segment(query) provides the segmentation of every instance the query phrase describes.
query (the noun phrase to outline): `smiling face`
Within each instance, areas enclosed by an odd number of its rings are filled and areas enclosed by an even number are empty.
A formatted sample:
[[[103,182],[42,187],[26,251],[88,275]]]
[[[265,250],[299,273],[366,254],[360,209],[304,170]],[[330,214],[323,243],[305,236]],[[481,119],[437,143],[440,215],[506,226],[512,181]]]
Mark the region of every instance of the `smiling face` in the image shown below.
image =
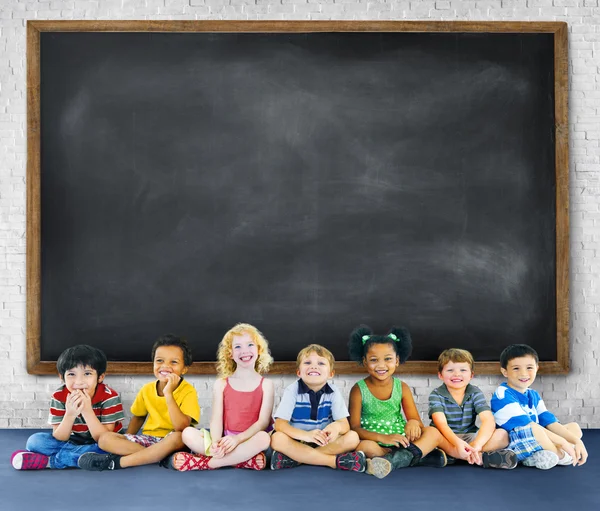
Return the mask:
[[[160,382],[167,382],[169,374],[174,373],[180,376],[186,373],[188,368],[184,363],[184,357],[183,350],[178,346],[167,345],[163,346],[160,346],[156,349],[153,363],[154,375]]]
[[[530,355],[514,358],[508,361],[506,369],[501,368],[502,375],[507,378],[507,382],[508,386],[522,393],[524,393],[531,385],[535,380],[538,367],[534,357]]]
[[[334,374],[329,361],[327,358],[320,356],[315,352],[311,351],[304,356],[301,360],[297,372],[297,374],[311,390],[316,391],[320,390]]]
[[[390,343],[372,343],[369,347],[367,352],[364,357],[363,362],[370,376],[375,379],[382,381],[392,377],[399,364],[399,360],[393,345]]]
[[[249,368],[254,368],[258,357],[258,347],[250,334],[246,332],[242,334],[233,336],[232,343],[232,353],[231,357],[238,367]]]
[[[61,377],[70,393],[71,392],[79,390],[85,390],[89,396],[93,397],[95,393],[98,382],[99,384],[104,378],[104,374],[98,375],[96,370],[88,366],[80,365],[65,371],[64,378]]]
[[[466,388],[474,374],[470,365],[468,362],[454,362],[450,361],[445,365],[440,373],[438,373],[438,377],[442,380],[448,389],[458,390]]]

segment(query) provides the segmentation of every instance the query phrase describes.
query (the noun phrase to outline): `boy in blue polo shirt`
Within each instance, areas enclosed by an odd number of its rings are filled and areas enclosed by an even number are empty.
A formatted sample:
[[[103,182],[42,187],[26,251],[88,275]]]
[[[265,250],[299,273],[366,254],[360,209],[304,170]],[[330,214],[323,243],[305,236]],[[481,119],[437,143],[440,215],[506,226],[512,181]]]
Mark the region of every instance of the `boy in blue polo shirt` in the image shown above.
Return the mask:
[[[297,358],[297,374],[301,379],[286,388],[275,415],[275,432],[272,437],[271,444],[273,451],[271,462],[271,470],[290,468],[303,464],[316,465],[359,472],[365,472],[366,458],[362,451],[354,451],[360,441],[357,433],[350,430],[348,419],[349,413],[342,395],[335,385],[326,383],[334,374],[334,357],[330,351],[320,345],[312,344],[301,350]]]
[[[503,429],[496,429],[494,417],[481,390],[470,383],[474,375],[473,367],[474,361],[470,351],[453,348],[442,352],[438,359],[438,377],[444,383],[431,392],[429,399],[429,416],[432,420],[431,425],[437,428],[445,440],[440,446],[446,453],[454,458],[465,460],[472,464],[482,465],[487,468],[513,469],[517,464],[516,453],[504,448],[508,445],[508,434]],[[477,416],[481,421],[481,428],[476,427]]]
[[[515,452],[518,458],[525,466],[546,469],[559,465],[582,465],[586,462],[588,455],[582,440],[582,431],[576,423],[560,424],[555,416],[547,410],[543,401],[537,392],[529,388],[535,380],[537,372],[539,359],[536,351],[528,345],[516,344],[507,347],[500,356],[501,371],[507,382],[500,385],[492,397],[491,406],[497,425],[507,431],[510,437],[509,448]]]

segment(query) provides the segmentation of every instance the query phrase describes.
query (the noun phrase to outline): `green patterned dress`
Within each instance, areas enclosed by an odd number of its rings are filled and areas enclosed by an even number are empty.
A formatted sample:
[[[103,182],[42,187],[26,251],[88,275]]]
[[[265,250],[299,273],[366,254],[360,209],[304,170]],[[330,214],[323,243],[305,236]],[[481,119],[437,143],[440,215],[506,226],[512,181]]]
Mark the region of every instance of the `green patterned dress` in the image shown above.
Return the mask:
[[[402,389],[402,383],[400,379],[394,377],[393,390],[391,396],[388,400],[379,400],[371,393],[364,379],[357,382],[362,398],[361,423],[361,428],[366,430],[383,434],[399,434],[404,435],[406,421],[401,411]],[[389,446],[390,444],[379,444],[383,446]]]

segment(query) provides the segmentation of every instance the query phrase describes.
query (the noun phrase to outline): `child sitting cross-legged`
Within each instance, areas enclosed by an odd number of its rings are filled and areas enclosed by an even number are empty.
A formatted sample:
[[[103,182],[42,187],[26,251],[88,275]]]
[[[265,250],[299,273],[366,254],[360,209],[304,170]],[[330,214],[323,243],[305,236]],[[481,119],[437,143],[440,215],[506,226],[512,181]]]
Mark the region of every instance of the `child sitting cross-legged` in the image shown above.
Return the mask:
[[[538,368],[538,353],[531,347],[524,344],[515,344],[507,347],[500,356],[501,373],[508,380],[499,386],[492,397],[491,406],[497,425],[508,432],[510,439],[509,449],[513,450],[523,465],[540,469],[549,469],[557,465],[583,465],[589,456],[582,440],[582,431],[578,424],[574,422],[562,425],[552,413],[548,411],[540,395],[530,387],[535,380]]]
[[[137,395],[131,408],[133,416],[125,434],[105,433],[101,435],[98,442],[101,448],[109,454],[86,453],[79,458],[78,467],[94,471],[112,470],[149,464],[158,462],[174,452],[184,447],[182,440],[182,431],[191,424],[198,423],[200,411],[196,390],[183,377],[192,363],[192,354],[186,340],[171,333],[158,339],[153,345],[152,355],[155,380],[144,385]],[[143,434],[138,434],[141,427]]]
[[[451,348],[442,352],[438,359],[438,377],[444,382],[441,386],[433,390],[429,397],[429,416],[432,421],[431,425],[437,428],[444,437],[445,442],[439,445],[449,456],[488,468],[513,469],[517,464],[517,456],[512,450],[505,449],[509,442],[508,433],[504,430],[496,427],[494,417],[481,390],[470,383],[474,375],[473,368],[474,361],[470,352],[461,349]],[[481,427],[477,429],[476,422],[478,416],[481,421]]]
[[[168,466],[178,471],[201,470],[208,470],[226,466],[261,470],[266,467],[266,458],[264,452],[268,449],[270,441],[269,431],[272,430],[272,414],[274,394],[273,383],[260,375],[267,372],[273,360],[269,352],[267,341],[258,329],[248,324],[238,324],[227,332],[219,344],[217,356],[218,362],[217,368],[220,378],[215,382],[210,425],[210,431],[189,427],[184,430],[182,436],[184,442],[194,453],[178,452],[171,457]]]
[[[351,359],[365,366],[370,375],[353,386],[350,393],[350,423],[353,430],[357,432],[361,440],[358,448],[365,452],[368,459],[366,472],[379,478],[385,477],[393,470],[417,465],[443,468],[447,462],[445,453],[437,448],[444,441],[442,436],[435,428],[423,426],[410,389],[407,384],[393,376],[398,365],[406,361],[412,350],[412,342],[408,331],[404,328],[394,328],[386,335],[374,335],[369,327],[362,325],[352,332],[349,343],[349,354]]]
[[[52,432],[41,432],[33,434],[27,441],[26,450],[15,451],[11,458],[11,465],[18,470],[34,470],[47,468],[60,469],[76,467],[79,459],[84,453],[103,453],[97,443],[102,433],[120,431],[124,417],[121,399],[118,393],[103,383],[106,371],[107,361],[105,354],[100,350],[88,345],[78,345],[67,349],[58,357],[57,366],[60,379],[63,383],[53,394],[50,406],[49,422],[52,426]]]
[[[334,375],[334,357],[330,351],[318,344],[311,344],[299,352],[297,359],[297,374],[300,379],[286,388],[275,416],[275,431],[271,443],[273,450],[270,469],[275,470],[294,467],[303,464],[317,465],[358,472],[365,471],[365,454],[355,450],[359,442],[358,435],[350,429],[348,421],[348,411],[341,393],[334,384],[326,382]]]

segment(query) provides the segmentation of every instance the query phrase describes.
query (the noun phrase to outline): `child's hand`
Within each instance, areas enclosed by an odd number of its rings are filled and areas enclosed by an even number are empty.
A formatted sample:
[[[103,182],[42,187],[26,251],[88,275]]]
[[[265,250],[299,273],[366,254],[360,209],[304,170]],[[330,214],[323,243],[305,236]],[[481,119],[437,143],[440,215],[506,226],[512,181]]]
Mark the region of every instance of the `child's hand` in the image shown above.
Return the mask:
[[[167,378],[168,378],[167,384],[163,390],[164,395],[172,395],[172,393],[177,387],[181,379],[181,377],[175,373],[170,373]]]
[[[314,443],[320,446],[328,445],[329,439],[326,433],[322,430],[318,430],[307,431],[300,440],[310,443]]]
[[[229,435],[224,437],[219,441],[219,445],[225,455],[231,452],[239,445],[240,441],[237,435]]]
[[[575,450],[574,446],[567,441],[566,441],[561,445],[559,447],[573,458],[573,466],[576,466],[578,463],[578,457]]]
[[[393,445],[397,447],[403,446],[407,448],[410,442],[406,436],[398,434],[392,434],[388,435],[382,434],[381,433],[379,442],[389,445]]]
[[[467,459],[467,461],[471,464],[482,465],[481,448],[469,444],[471,448],[471,450]]]
[[[414,441],[420,438],[422,432],[421,427],[419,421],[415,420],[416,419],[411,419],[406,423],[405,428],[405,435],[409,441]]]
[[[87,389],[83,389],[82,391],[81,389],[82,402],[83,406],[82,407],[82,413],[85,412],[89,413],[90,412],[94,413],[93,412],[92,401],[91,397],[88,393]]]
[[[335,423],[331,423],[326,427],[322,430],[327,436],[327,443],[332,442],[336,440],[339,436],[340,434],[340,429],[339,425]]]
[[[217,459],[222,458],[225,454],[224,450],[220,447],[219,443],[220,443],[220,439],[219,442],[216,442],[212,443],[209,449],[209,451],[211,454],[211,456]]]
[[[574,446],[575,454],[575,458],[573,459],[577,460],[577,464],[575,465],[582,465],[587,461],[588,455],[587,451],[582,441],[578,439],[578,441]]]
[[[65,407],[66,408],[65,412],[66,416],[74,418],[80,415],[83,409],[83,405],[82,392],[79,390],[75,390],[69,394],[66,400]]]
[[[468,461],[471,453],[473,449],[472,448],[468,443],[461,439],[458,439],[458,441],[455,445],[455,446],[457,450],[458,458],[464,460]]]

